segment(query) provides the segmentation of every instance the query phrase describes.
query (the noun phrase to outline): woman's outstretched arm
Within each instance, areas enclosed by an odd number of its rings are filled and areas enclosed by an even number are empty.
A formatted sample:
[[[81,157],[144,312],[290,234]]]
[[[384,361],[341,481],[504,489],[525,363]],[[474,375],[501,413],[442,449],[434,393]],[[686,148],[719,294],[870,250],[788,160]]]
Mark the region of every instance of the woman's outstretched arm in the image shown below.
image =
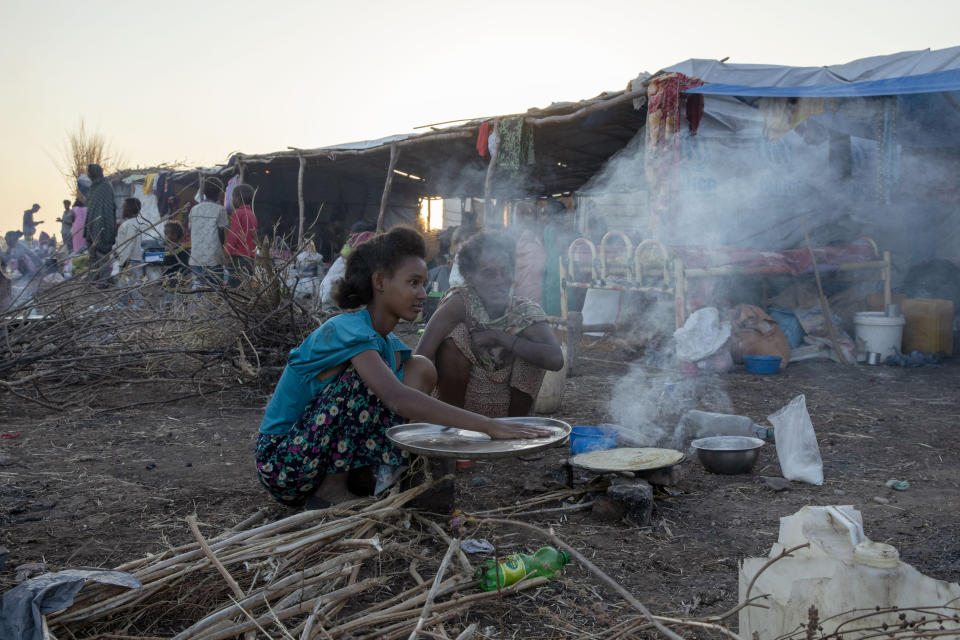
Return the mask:
[[[551,431],[536,427],[510,424],[494,420],[478,414],[454,407],[401,383],[387,366],[377,352],[371,350],[363,352],[352,358],[352,362],[357,372],[371,390],[390,410],[415,422],[427,422],[440,425],[467,429],[485,433],[494,438],[509,438],[532,437],[551,435]]]

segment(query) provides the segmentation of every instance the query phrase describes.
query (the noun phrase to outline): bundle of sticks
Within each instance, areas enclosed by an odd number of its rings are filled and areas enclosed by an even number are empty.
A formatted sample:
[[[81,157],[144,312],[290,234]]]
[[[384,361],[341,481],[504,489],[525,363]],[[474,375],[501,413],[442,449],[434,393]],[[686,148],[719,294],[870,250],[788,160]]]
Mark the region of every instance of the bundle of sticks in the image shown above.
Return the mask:
[[[186,519],[196,541],[116,567],[137,577],[144,586],[130,591],[99,583],[88,584],[71,607],[46,619],[53,637],[87,638],[115,634],[141,637],[150,633],[178,639],[213,640],[261,635],[288,638],[404,638],[415,632],[422,637],[448,637],[442,623],[461,618],[475,604],[539,586],[545,579],[531,579],[497,592],[480,592],[473,568],[458,544],[442,527],[403,507],[429,486],[423,485],[372,502],[372,498],[348,508],[307,511],[255,527],[258,515],[207,541],[193,516]],[[469,638],[476,627],[467,626],[458,637]],[[420,577],[435,566],[432,580]],[[440,561],[437,551],[445,546],[447,550]]]
[[[125,384],[178,385],[201,391],[215,391],[253,383],[270,384],[280,372],[290,350],[323,321],[322,315],[285,294],[282,276],[268,264],[253,278],[247,278],[238,288],[215,283],[196,290],[184,289],[163,305],[159,281],[100,289],[83,276],[37,289],[29,299],[19,300],[0,315],[0,391],[57,410],[85,406],[97,386]]]

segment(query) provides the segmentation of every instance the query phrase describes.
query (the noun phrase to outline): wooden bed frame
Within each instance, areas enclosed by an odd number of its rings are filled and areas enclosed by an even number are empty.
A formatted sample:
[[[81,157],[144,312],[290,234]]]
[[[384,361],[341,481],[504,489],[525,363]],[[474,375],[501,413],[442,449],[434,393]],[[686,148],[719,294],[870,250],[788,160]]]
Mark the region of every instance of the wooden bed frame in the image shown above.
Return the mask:
[[[748,275],[799,275],[774,266],[755,267],[725,266],[702,268],[687,268],[681,258],[660,242],[646,239],[635,246],[623,231],[610,231],[601,240],[599,248],[587,238],[578,238],[571,243],[566,256],[560,258],[561,289],[561,312],[564,319],[570,314],[568,307],[568,288],[593,289],[638,292],[672,296],[674,300],[677,327],[682,327],[687,316],[686,299],[688,283],[691,279],[707,277],[728,277]],[[881,253],[873,239],[863,237],[872,247],[875,259],[867,261],[831,265],[831,272],[880,271],[878,281],[882,282],[885,305],[891,303],[891,259],[888,250]],[[590,256],[589,265],[577,256],[588,251]],[[764,298],[766,298],[766,283],[764,283]]]

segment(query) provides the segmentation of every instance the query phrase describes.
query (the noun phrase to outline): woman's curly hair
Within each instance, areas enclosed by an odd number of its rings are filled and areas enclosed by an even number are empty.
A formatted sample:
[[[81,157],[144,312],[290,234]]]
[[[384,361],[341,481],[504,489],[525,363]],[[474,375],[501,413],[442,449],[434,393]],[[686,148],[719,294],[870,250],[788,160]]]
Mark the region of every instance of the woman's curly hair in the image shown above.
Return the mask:
[[[372,277],[375,272],[380,271],[392,275],[407,257],[415,257],[425,260],[426,250],[423,237],[411,227],[395,227],[386,233],[377,235],[352,250],[346,261],[345,275],[333,287],[332,296],[335,303],[342,309],[355,309],[367,304],[373,300],[373,286]]]
[[[486,231],[475,234],[460,248],[457,259],[461,273],[465,276],[474,274],[481,268],[480,259],[483,250],[494,250],[503,252],[507,255],[511,269],[515,269],[516,251],[516,242],[502,231]]]

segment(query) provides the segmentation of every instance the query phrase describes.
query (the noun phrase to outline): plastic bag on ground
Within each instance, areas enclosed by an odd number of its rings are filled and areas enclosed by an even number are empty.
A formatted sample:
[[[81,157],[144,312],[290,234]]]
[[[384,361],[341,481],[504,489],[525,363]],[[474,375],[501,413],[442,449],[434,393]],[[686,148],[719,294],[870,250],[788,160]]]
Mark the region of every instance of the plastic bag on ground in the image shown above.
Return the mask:
[[[683,327],[675,331],[677,357],[680,361],[695,362],[712,356],[722,348],[730,337],[730,327],[726,324],[721,324],[719,314],[716,308],[710,307],[704,307],[692,313],[685,322]]]
[[[43,640],[47,635],[43,632],[41,620],[42,616],[68,607],[73,603],[74,597],[88,580],[133,589],[141,588],[142,584],[137,578],[125,572],[102,570],[85,570],[73,569],[52,573],[48,573],[31,579],[4,593],[0,601],[0,637],[24,640]]]
[[[727,313],[731,324],[731,353],[735,361],[741,361],[744,356],[751,355],[762,355],[777,356],[781,358],[780,370],[784,369],[790,362],[790,345],[786,336],[776,321],[758,307],[741,303]]]
[[[776,447],[783,477],[789,480],[818,485],[823,485],[823,471],[822,460],[813,426],[806,407],[805,397],[802,393],[781,409],[768,417],[769,422],[774,426],[776,437]]]

